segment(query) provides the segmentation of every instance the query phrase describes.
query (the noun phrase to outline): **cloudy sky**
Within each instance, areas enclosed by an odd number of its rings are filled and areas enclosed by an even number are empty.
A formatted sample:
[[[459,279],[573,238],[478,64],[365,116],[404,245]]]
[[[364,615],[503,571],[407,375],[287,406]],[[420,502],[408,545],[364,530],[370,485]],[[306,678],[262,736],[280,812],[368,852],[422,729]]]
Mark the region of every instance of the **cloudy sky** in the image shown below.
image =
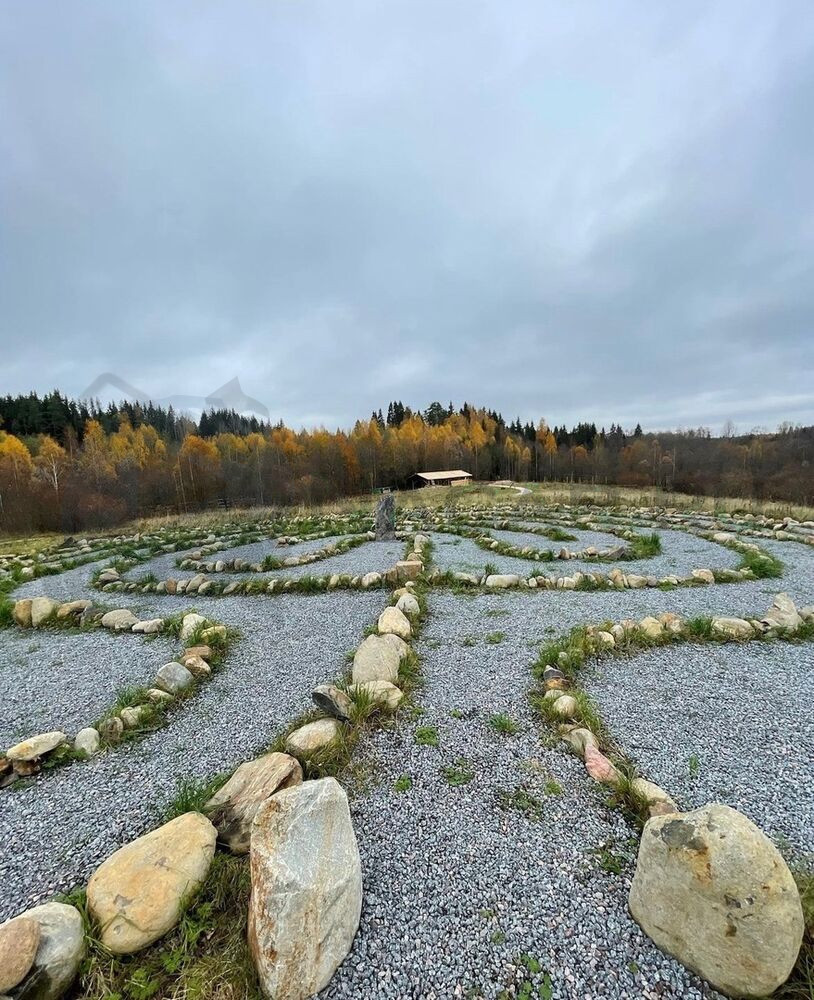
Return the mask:
[[[207,395],[233,377],[276,418],[297,425],[345,425],[396,398],[413,405],[468,399],[526,419],[669,427],[814,423],[814,4],[809,0],[541,2],[537,0],[334,0],[112,3],[107,0],[3,1],[0,14],[0,393],[58,388],[76,395],[108,371],[154,397]]]

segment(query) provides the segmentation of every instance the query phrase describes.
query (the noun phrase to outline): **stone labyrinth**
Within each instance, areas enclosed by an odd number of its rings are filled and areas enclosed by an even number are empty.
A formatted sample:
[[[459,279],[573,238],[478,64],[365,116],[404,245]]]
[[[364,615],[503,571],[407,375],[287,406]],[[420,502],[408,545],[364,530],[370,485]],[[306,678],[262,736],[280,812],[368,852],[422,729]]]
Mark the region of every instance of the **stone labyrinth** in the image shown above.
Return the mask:
[[[11,997],[108,996],[146,1000],[153,996],[385,998],[508,997],[587,998],[762,996],[805,981],[811,945],[797,887],[814,857],[814,522],[643,509],[538,504],[521,498],[501,505],[398,510],[394,526],[368,512],[263,518],[66,543],[35,558],[0,557],[0,579],[15,583],[0,624],[0,921],[0,994]],[[204,982],[185,977],[189,969],[207,970]]]

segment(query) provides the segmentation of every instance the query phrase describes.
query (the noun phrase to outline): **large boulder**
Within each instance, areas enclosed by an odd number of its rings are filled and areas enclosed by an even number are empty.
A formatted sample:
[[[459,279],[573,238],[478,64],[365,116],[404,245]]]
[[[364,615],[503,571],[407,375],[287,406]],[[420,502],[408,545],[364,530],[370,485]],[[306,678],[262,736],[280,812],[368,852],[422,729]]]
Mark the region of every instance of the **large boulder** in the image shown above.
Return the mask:
[[[115,954],[129,954],[143,949],[168,932],[177,923],[184,905],[205,880],[214,852],[217,835],[215,827],[201,813],[189,812],[140,837],[117,851],[99,867],[88,883],[87,896],[89,910],[99,926],[102,944]]]
[[[396,607],[392,606],[387,608],[379,615],[377,626],[379,635],[392,634],[397,636],[404,640],[410,639],[411,633],[411,626],[409,620],[403,612]]]
[[[258,811],[268,798],[281,790],[301,784],[303,775],[299,762],[287,754],[272,752],[240,765],[232,776],[206,804],[203,811],[218,830],[218,840],[236,854],[248,854],[252,823]]]
[[[352,672],[352,679],[354,683],[363,683],[370,680],[386,680],[392,683],[396,682],[398,678],[400,658],[399,653],[386,637],[370,635],[359,646],[354,656]]]
[[[56,1000],[63,995],[75,978],[85,953],[85,940],[83,920],[76,907],[57,902],[50,902],[27,911],[19,918],[35,922],[39,927],[39,941],[33,964],[21,983],[13,990],[13,996],[22,1000]]]
[[[735,996],[758,997],[770,994],[788,977],[796,961],[803,936],[804,920],[799,894],[793,878],[783,858],[771,842],[749,819],[728,806],[714,803],[688,813],[654,817],[645,824],[629,898],[630,913],[655,943],[724,993]]]
[[[249,942],[263,992],[275,1000],[302,1000],[322,991],[348,953],[359,924],[362,895],[361,864],[345,792],[334,778],[323,778],[282,791],[265,802],[254,820],[251,844],[251,896],[249,912]]]

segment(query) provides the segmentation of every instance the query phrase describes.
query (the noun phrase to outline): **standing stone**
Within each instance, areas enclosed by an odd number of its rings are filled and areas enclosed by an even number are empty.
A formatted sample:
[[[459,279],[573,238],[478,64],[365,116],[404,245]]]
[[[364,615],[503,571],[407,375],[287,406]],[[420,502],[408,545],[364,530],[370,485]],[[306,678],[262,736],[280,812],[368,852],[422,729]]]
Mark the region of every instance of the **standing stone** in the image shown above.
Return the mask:
[[[274,1000],[302,1000],[322,991],[347,955],[359,925],[362,895],[361,864],[345,792],[334,778],[327,778],[308,782],[279,793],[268,800],[255,817],[251,842],[251,897],[249,907],[249,944],[264,994]]]
[[[21,984],[14,991],[14,996],[24,1000],[57,1000],[68,988],[76,976],[85,952],[84,926],[81,915],[75,907],[57,902],[50,902],[27,911],[21,916],[37,923],[40,931],[39,942],[33,965]]]
[[[711,983],[715,989],[732,996],[758,997],[771,994],[791,973],[800,949],[804,927],[802,907],[795,881],[778,850],[752,822],[731,807],[714,803],[688,813],[651,818],[645,825],[629,897],[630,913],[658,946]]]
[[[203,810],[217,829],[219,842],[224,843],[234,854],[246,854],[249,850],[252,823],[258,811],[271,796],[282,790],[302,783],[302,770],[298,761],[287,754],[272,752],[240,765],[231,777],[206,804]]]
[[[217,834],[215,827],[201,813],[189,812],[140,837],[117,851],[97,869],[87,885],[87,900],[89,909],[100,928],[102,944],[115,954],[129,954],[140,950],[164,935],[177,923],[183,907],[204,881],[214,854]]]
[[[395,539],[395,496],[391,493],[383,495],[377,503],[375,514],[375,537],[377,541],[391,541]]]

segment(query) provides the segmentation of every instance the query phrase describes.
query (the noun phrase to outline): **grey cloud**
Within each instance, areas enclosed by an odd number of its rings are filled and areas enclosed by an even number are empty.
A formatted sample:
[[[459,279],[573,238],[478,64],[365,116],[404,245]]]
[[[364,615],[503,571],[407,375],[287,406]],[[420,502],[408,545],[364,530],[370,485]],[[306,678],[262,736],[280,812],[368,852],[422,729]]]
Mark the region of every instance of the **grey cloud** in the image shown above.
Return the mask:
[[[252,3],[206,7],[185,2],[118,5],[89,1],[3,7],[0,17],[0,333],[5,351],[2,392],[58,387],[77,394],[100,372],[111,371],[155,396],[206,395],[233,376],[278,419],[346,425],[395,397],[420,406],[435,398],[476,401],[527,419],[641,422],[653,427],[814,421],[813,193],[814,11],[809,3],[615,3],[557,8],[528,2]]]

